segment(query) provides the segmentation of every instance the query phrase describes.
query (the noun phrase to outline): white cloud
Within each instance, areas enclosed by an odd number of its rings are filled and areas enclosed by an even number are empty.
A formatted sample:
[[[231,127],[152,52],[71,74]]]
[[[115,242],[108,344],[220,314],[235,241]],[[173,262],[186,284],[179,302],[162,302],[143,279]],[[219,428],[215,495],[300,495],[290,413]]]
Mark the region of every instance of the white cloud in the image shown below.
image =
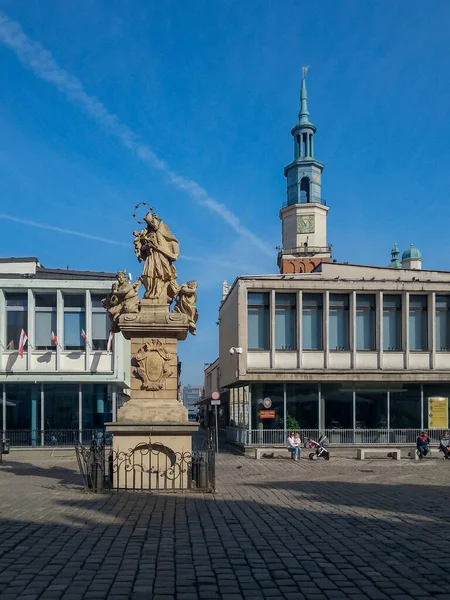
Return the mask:
[[[207,208],[235,230],[238,234],[243,236],[267,256],[273,255],[272,249],[260,238],[241,224],[239,217],[224,205],[210,196],[207,191],[196,182],[183,176],[172,170],[166,162],[158,157],[149,146],[141,142],[136,134],[126,125],[121,123],[117,115],[111,114],[99,99],[86,93],[81,82],[75,77],[60,67],[50,52],[43,47],[40,43],[33,40],[24,33],[19,23],[9,19],[4,13],[0,11],[0,41],[6,46],[13,50],[23,65],[30,69],[40,78],[52,84],[72,102],[82,107],[85,112],[95,121],[102,126],[142,161],[165,174],[171,185],[186,192],[196,203]]]

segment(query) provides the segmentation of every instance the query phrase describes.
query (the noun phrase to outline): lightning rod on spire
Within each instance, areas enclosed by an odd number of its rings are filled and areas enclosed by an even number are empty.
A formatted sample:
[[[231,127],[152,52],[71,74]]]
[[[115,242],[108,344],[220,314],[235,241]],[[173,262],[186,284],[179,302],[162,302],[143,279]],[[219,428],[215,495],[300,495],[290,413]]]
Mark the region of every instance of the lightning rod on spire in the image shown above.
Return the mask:
[[[309,69],[309,66],[303,66],[302,69],[302,77],[304,80],[306,76]]]

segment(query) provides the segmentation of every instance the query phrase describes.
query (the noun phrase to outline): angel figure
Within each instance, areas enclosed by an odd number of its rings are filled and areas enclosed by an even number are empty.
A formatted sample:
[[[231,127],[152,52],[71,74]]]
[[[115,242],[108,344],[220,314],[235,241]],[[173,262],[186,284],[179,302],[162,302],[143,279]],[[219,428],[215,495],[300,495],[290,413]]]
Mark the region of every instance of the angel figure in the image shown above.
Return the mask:
[[[119,271],[116,276],[117,281],[113,285],[111,291],[106,298],[102,300],[103,307],[108,311],[112,324],[114,333],[119,331],[117,323],[120,315],[124,313],[137,313],[139,310],[139,304],[140,300],[138,295],[138,291],[142,283],[139,277],[133,285],[129,282],[125,271]]]
[[[187,315],[189,323],[189,330],[192,335],[196,335],[196,325],[198,318],[198,311],[196,307],[197,295],[196,291],[198,286],[197,281],[190,280],[185,284],[177,286],[177,295],[175,307],[173,312],[183,313]]]

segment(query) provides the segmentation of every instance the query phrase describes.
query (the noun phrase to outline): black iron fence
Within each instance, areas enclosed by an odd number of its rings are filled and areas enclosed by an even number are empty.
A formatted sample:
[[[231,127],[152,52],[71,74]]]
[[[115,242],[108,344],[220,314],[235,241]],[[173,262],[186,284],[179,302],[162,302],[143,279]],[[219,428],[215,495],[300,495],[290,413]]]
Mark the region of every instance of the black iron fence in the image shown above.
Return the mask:
[[[49,429],[41,430],[17,429],[15,430],[7,430],[4,434],[4,438],[9,439],[11,448],[32,447],[69,447],[73,448],[75,444],[80,443],[89,445],[93,439],[100,445],[105,438],[105,433],[103,429]]]
[[[99,444],[94,440],[88,447],[79,443],[75,445],[77,458],[85,489],[89,491],[98,492],[105,489],[139,491],[161,491],[194,490],[213,492],[215,488],[215,453],[212,445],[207,438],[203,448],[198,448],[191,452],[175,452],[163,444],[143,442],[128,452],[116,451],[104,444]]]

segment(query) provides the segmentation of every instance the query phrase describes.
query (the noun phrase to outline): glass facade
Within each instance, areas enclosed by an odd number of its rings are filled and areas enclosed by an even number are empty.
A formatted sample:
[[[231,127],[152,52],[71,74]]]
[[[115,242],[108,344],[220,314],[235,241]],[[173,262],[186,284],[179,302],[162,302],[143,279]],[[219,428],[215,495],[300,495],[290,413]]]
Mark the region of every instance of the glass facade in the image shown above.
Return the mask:
[[[109,334],[111,328],[109,316],[101,304],[104,295],[91,295],[92,313],[92,349],[95,350],[106,351]]]
[[[349,350],[349,298],[348,294],[330,294],[329,299],[329,346],[330,350]]]
[[[413,351],[423,351],[427,349],[427,296],[423,295],[410,295],[409,300],[409,349]]]
[[[79,438],[80,422],[82,431],[103,430],[105,423],[113,421],[113,407],[112,403],[113,393],[116,393],[116,401],[120,404],[121,391],[118,387],[101,384],[52,384],[27,384],[7,383],[0,386],[0,415],[3,416],[2,395],[3,389],[6,406],[6,422],[1,424],[2,429],[6,431],[12,445],[56,445],[73,444]]]
[[[296,318],[297,313],[296,308],[296,295],[291,293],[275,293],[275,347],[279,350],[295,350],[297,347],[296,339],[297,335]]]
[[[371,383],[362,383],[358,382],[355,386],[355,425],[356,429],[386,429],[388,424],[388,386],[383,384]]]
[[[450,300],[450,296],[440,296],[436,295],[436,304],[435,308],[436,312],[435,316],[436,338],[436,342],[435,347],[437,352],[444,352],[449,350],[450,344],[449,328],[450,322],[449,318]]]
[[[64,294],[64,348],[67,350],[80,350],[85,348],[85,342],[82,337],[82,330],[86,329],[85,320],[85,294]]]
[[[304,293],[302,303],[302,342],[303,350],[321,350],[323,347],[322,323],[323,317],[323,298],[322,294],[314,293]]]
[[[286,385],[286,408],[287,428],[304,429],[316,429],[319,427],[318,414],[318,388],[317,384],[310,384],[297,383]],[[297,427],[294,423],[298,423]]]
[[[326,429],[353,429],[353,387],[351,383],[336,383],[321,385],[322,421]]]
[[[384,351],[401,351],[402,347],[402,340],[401,336],[402,328],[401,312],[402,308],[401,295],[387,295],[383,295],[383,347]]]
[[[50,350],[55,349],[55,344],[53,340],[52,332],[56,334],[57,330],[56,322],[57,316],[57,305],[56,294],[43,294],[37,293],[35,297],[35,348],[42,350]]]
[[[269,302],[269,293],[248,293],[248,346],[249,350],[264,350],[269,349],[270,345]]]
[[[251,417],[252,427],[255,429],[283,429],[284,425],[284,391],[283,384],[275,383],[260,383],[251,385],[252,410]],[[268,397],[271,401],[270,411],[274,411],[274,418],[261,418],[261,411],[263,415],[267,412],[263,402]]]
[[[19,347],[19,342],[22,329],[27,333],[28,327],[28,295],[23,293],[5,293],[6,307],[6,348],[12,350],[17,350]]]
[[[356,350],[375,350],[375,295],[371,294],[356,294]]]
[[[409,429],[421,427],[421,384],[413,384],[406,383],[404,384],[392,384],[389,395],[390,399],[389,415],[390,417],[390,427],[393,429]]]

